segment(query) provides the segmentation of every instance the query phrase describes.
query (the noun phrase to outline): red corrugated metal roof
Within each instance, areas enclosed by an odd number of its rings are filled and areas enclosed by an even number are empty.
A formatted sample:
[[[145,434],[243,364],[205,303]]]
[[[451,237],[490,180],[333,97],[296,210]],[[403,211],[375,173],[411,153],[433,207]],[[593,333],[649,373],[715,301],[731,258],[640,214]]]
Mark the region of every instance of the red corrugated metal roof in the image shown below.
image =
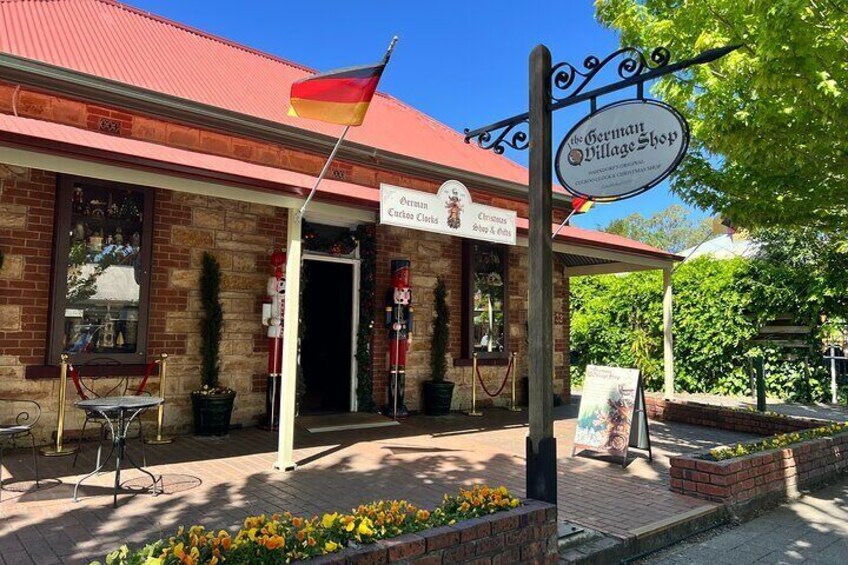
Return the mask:
[[[0,132],[24,137],[23,141],[15,140],[12,145],[34,147],[47,146],[78,155],[109,155],[133,163],[153,162],[177,166],[186,171],[194,171],[196,176],[214,177],[223,176],[240,180],[248,186],[274,187],[281,192],[288,192],[297,195],[306,195],[314,184],[315,177],[283,169],[260,165],[235,159],[180,149],[154,143],[110,135],[56,123],[14,116],[0,113]],[[364,206],[379,202],[379,190],[338,180],[327,178],[320,184],[318,193],[326,199],[359,202]]]
[[[110,0],[0,0],[0,51],[233,111],[336,137],[342,131],[339,126],[287,116],[291,83],[312,73],[310,69]],[[373,100],[365,125],[353,129],[347,137],[352,141],[379,149],[526,185],[528,177],[526,169],[506,158],[465,143],[461,134],[388,95],[380,94]],[[346,61],[341,58],[338,66],[368,61]]]
[[[219,176],[234,180],[247,187],[306,194],[316,179],[308,175],[219,156],[200,153],[133,139],[119,137],[51,122],[0,114],[0,133],[7,134],[0,143],[33,148],[49,147],[51,151],[58,151],[91,159],[105,158],[138,166],[149,163],[164,168],[179,167],[183,174],[202,177]],[[566,226],[560,232],[557,239],[566,243],[605,248],[669,260],[681,260],[682,258],[645,244],[607,233]],[[319,193],[324,199],[345,201],[373,209],[379,207],[379,190],[326,178],[319,187]],[[518,218],[516,227],[525,234],[529,225],[526,218]]]

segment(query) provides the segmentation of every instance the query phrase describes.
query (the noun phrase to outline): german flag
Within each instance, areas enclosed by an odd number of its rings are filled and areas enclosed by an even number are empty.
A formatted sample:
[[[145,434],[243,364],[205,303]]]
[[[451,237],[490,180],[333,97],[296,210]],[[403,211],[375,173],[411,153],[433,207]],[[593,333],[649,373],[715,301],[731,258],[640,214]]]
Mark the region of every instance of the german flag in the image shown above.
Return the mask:
[[[587,212],[593,205],[593,201],[580,197],[573,197],[571,202],[572,206],[572,214],[579,214]]]
[[[387,57],[382,63],[352,67],[322,73],[296,82],[292,84],[289,115],[343,125],[354,126],[362,125],[363,121],[388,59]]]

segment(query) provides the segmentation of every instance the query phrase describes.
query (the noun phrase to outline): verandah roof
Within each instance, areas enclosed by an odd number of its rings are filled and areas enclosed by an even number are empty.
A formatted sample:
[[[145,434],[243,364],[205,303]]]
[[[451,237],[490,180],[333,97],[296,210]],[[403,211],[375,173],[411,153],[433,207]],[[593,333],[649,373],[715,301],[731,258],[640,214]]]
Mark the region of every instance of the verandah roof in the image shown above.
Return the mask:
[[[0,114],[0,162],[38,167],[38,154],[53,154],[85,161],[115,164],[130,168],[162,172],[188,178],[211,182],[232,187],[229,198],[237,198],[239,187],[279,195],[278,206],[305,197],[315,180],[314,176],[225,157],[185,150],[134,139],[120,137],[51,122]],[[557,236],[557,242],[582,248],[568,250],[570,254],[586,255],[579,250],[595,248],[599,251],[590,255],[606,263],[622,262],[619,257],[609,256],[603,252],[620,252],[629,256],[650,258],[655,261],[669,262],[682,259],[670,253],[617,235],[569,226],[565,226]],[[379,206],[379,189],[326,178],[318,188],[321,200],[374,212]],[[519,233],[527,233],[529,224],[526,218],[518,218],[517,225]],[[12,154],[13,148],[27,152],[36,157],[21,161],[20,153]],[[162,188],[170,188],[167,182]]]

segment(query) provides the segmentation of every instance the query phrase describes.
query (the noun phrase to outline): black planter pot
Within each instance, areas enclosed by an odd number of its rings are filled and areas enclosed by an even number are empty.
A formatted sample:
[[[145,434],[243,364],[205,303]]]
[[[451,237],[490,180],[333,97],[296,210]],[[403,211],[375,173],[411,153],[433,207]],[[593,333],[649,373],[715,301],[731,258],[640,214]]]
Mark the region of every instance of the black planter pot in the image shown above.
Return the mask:
[[[192,399],[194,422],[194,435],[199,436],[223,436],[228,434],[235,396],[235,392],[203,395],[204,394],[192,393]]]
[[[437,416],[449,414],[451,407],[452,395],[455,383],[447,381],[431,381],[423,381],[423,390],[424,410],[425,414]]]

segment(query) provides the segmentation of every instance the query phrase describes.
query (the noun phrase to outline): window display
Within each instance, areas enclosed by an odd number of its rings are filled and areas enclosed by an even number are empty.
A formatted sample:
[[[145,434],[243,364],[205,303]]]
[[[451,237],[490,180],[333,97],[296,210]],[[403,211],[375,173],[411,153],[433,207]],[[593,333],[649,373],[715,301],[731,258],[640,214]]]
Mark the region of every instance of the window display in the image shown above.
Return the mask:
[[[140,188],[80,179],[63,178],[60,183],[57,205],[57,241],[54,262],[53,334],[51,340],[51,361],[55,363],[61,353],[66,353],[79,361],[96,357],[114,361],[138,363],[143,362],[146,324],[148,273],[146,267],[149,263],[151,193]]]
[[[465,244],[466,262],[466,293],[467,297],[465,323],[468,346],[467,355],[476,352],[479,357],[505,357],[507,352],[506,339],[507,267],[507,255],[505,246],[476,241]]]

